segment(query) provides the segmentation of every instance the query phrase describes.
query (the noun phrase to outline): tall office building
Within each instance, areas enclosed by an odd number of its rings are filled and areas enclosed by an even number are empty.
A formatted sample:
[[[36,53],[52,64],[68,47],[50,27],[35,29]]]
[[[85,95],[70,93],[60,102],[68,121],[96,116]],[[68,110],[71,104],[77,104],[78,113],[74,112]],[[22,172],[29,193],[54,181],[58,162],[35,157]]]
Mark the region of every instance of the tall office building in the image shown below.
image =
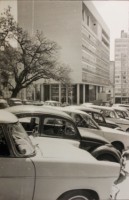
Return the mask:
[[[88,1],[83,2],[81,1],[36,1],[18,1],[18,20],[19,24],[33,34],[37,30],[42,30],[46,37],[58,43],[61,48],[60,59],[62,62],[67,64],[71,67],[72,71],[71,75],[72,86],[69,90],[64,86],[51,80],[47,82],[43,80],[40,81],[41,97],[43,101],[50,99],[67,102],[67,101],[79,104],[84,102],[93,101],[99,98],[99,93],[103,92],[104,88],[109,84],[109,40],[110,42],[109,34],[109,30],[93,4],[92,2]]]
[[[121,31],[121,38],[115,40],[115,99],[116,103],[124,103],[129,102],[129,34],[123,31]]]

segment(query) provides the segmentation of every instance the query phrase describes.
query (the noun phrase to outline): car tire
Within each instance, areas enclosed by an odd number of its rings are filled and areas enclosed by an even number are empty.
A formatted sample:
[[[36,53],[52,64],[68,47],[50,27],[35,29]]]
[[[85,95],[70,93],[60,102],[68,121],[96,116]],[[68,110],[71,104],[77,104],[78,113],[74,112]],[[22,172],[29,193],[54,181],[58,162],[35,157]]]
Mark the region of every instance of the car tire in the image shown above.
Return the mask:
[[[122,143],[118,142],[116,142],[112,143],[112,144],[116,149],[120,151],[120,153],[122,153],[124,149],[124,147]]]
[[[74,190],[72,191],[66,192],[65,194],[61,195],[62,196],[57,199],[58,200],[98,200],[99,199],[97,195],[93,196],[91,191],[91,194],[89,191],[79,190]]]
[[[106,154],[101,154],[103,155],[99,155],[97,158],[97,160],[104,161],[117,162],[119,161],[112,155]]]

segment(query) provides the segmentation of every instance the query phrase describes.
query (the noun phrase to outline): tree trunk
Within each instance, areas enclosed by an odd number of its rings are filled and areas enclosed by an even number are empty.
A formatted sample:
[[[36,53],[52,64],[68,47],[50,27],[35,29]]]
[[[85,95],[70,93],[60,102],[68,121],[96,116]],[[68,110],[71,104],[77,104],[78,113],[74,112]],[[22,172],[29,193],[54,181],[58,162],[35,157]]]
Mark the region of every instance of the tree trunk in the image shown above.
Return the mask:
[[[11,98],[16,98],[21,89],[18,87],[14,88],[12,91]]]

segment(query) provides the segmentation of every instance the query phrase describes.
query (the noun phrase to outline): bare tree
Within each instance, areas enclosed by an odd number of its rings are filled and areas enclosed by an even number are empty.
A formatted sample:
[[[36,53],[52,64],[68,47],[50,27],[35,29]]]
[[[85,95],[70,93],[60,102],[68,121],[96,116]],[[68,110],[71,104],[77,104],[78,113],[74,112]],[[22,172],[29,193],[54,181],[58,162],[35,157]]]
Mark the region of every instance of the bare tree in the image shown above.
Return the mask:
[[[58,62],[59,50],[59,46],[54,42],[49,40],[44,36],[42,32],[37,31],[34,37],[32,37],[21,27],[17,24],[12,15],[9,6],[2,15],[0,19],[0,26],[2,31],[1,44],[4,43],[4,51],[1,51],[0,62],[0,70],[2,71],[5,84],[9,87],[12,92],[12,97],[16,97],[20,90],[27,87],[35,81],[43,78],[46,79],[53,79],[60,82],[68,84],[70,81],[69,74],[71,70],[67,65]],[[12,46],[10,41],[16,41],[16,47]]]

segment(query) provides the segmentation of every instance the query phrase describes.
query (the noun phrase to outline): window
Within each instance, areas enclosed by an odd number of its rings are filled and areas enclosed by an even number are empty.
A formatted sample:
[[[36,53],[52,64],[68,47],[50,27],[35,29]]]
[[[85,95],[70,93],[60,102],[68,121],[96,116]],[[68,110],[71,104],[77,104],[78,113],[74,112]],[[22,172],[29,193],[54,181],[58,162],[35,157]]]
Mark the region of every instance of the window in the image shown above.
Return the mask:
[[[27,116],[25,117],[19,118],[19,120],[28,134],[29,135],[31,135],[34,130],[39,130],[39,120],[40,122],[39,117],[31,117]]]
[[[60,118],[50,117],[46,117],[45,119],[44,117],[43,126],[43,135],[56,137],[71,138],[77,138],[77,132],[73,124],[70,122],[64,119]]]
[[[73,113],[72,116],[77,126],[77,127],[92,128],[97,129],[97,127],[94,122],[89,118],[91,117],[85,116],[87,115]]]
[[[107,110],[101,110],[101,111],[105,117],[110,118],[116,118],[115,113],[113,111]]]
[[[104,120],[102,116],[98,113],[93,113],[93,117],[94,119],[97,123],[104,122]]]
[[[35,154],[35,150],[30,139],[26,133],[24,129],[20,123],[17,123],[13,124],[8,124],[8,130],[13,139],[14,144],[16,152],[17,152],[17,154],[24,157],[24,156],[28,156],[33,155]]]

